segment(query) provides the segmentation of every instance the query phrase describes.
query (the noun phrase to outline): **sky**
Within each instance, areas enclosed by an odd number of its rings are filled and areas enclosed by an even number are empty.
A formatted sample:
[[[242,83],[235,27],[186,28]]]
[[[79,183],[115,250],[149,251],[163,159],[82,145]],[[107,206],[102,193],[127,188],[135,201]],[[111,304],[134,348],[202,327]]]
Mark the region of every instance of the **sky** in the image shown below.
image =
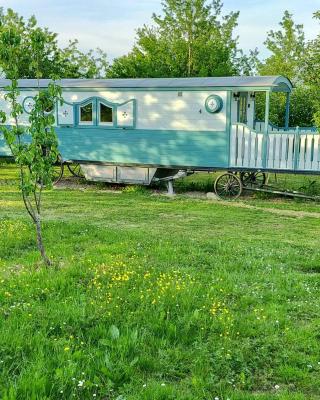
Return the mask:
[[[70,39],[78,38],[80,49],[84,51],[98,47],[107,52],[109,60],[127,53],[133,45],[136,29],[146,23],[150,25],[152,12],[161,13],[161,0],[31,0],[26,1],[20,0],[2,0],[0,5],[5,8],[12,8],[24,17],[28,17],[34,14],[41,26],[47,26],[50,30],[59,33],[59,42],[62,46],[67,44]],[[320,0],[224,0],[224,14],[233,11],[240,11],[239,24],[235,34],[239,36],[239,46],[246,52],[250,49],[259,48],[262,58],[269,54],[263,45],[267,31],[277,29],[283,13],[287,9],[294,14],[295,23],[303,24],[307,40],[315,37],[320,31],[320,24],[312,18],[313,11],[320,10]]]

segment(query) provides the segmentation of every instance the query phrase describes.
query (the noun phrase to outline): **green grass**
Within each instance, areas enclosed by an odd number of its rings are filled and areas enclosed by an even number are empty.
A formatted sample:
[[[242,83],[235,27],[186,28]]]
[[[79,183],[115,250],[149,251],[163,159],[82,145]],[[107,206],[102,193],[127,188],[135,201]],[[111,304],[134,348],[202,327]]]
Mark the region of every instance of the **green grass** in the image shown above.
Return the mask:
[[[106,185],[90,185],[76,189],[56,189],[44,194],[44,235],[48,253],[54,259],[56,267],[48,270],[42,266],[35,245],[34,230],[27,217],[15,184],[16,172],[13,166],[1,166],[0,175],[0,400],[90,399],[111,400],[205,400],[218,398],[222,400],[306,400],[320,398],[320,317],[319,300],[320,290],[319,207],[318,203],[275,198],[245,197],[235,202],[227,203],[189,197],[183,192],[202,189],[210,176],[190,177],[179,183],[182,193],[172,199],[147,190],[130,190],[106,191]],[[306,177],[282,177],[296,187],[303,184]]]

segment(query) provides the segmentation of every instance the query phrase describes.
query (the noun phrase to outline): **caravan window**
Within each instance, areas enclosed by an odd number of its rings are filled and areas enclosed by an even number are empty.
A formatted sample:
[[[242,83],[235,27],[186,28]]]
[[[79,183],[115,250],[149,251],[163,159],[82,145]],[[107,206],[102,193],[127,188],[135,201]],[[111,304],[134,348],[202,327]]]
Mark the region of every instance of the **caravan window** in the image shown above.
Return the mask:
[[[87,104],[80,107],[80,123],[83,124],[93,124],[93,103],[91,102]]]
[[[112,124],[113,122],[113,111],[112,107],[110,107],[102,103],[100,103],[100,107],[99,112],[100,110],[100,115],[99,122],[102,124]]]

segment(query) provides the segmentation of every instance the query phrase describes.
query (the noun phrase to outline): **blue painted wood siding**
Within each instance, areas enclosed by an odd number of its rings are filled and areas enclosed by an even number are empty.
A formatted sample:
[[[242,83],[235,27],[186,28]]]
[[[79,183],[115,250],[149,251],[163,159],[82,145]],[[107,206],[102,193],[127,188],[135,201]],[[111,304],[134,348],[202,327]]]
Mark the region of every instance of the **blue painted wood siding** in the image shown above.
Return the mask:
[[[133,129],[106,129],[90,127],[82,128],[60,128],[55,129],[59,140],[59,149],[64,160],[76,160],[131,164],[150,164],[162,166],[201,167],[207,168],[214,167],[223,168],[228,166],[229,143],[227,132],[171,131],[157,131]],[[10,156],[11,152],[0,137],[0,156]]]
[[[0,157],[6,157],[11,156],[11,152],[9,148],[5,142],[5,141],[2,134],[0,132]]]
[[[173,131],[156,131],[133,129],[117,130],[106,130],[99,128],[87,128],[83,129],[69,128],[56,128],[59,140],[59,148],[64,159],[134,164],[152,164],[162,166],[171,166],[226,167],[228,163],[228,136],[226,132]]]

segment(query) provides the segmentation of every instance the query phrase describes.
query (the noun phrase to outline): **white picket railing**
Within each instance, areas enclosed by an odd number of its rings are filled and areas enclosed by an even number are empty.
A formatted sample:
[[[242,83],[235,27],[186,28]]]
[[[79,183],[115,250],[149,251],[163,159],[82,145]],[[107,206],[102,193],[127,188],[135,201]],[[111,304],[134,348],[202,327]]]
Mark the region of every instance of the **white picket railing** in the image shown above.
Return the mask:
[[[283,127],[279,127],[269,123],[268,127],[268,131],[271,132],[295,132],[299,131],[301,133],[309,133],[316,132],[316,128],[314,127],[289,127],[287,130]],[[263,121],[255,121],[254,125],[254,129],[256,132],[263,133],[265,132],[265,122]]]
[[[264,133],[265,129],[265,122],[263,121],[256,121],[254,125],[254,127],[255,131],[260,133]],[[281,128],[279,128],[271,124],[269,124],[268,127],[269,132],[274,131],[272,132],[277,132],[281,131]],[[283,128],[282,130],[284,130]]]
[[[255,131],[243,124],[233,124],[231,130],[230,153],[230,166],[238,168],[261,168],[279,170],[314,171],[320,171],[320,135],[316,133],[303,134],[296,132],[279,131],[275,133],[272,131],[267,135]]]
[[[264,135],[262,133],[258,133],[254,131],[247,126],[243,124],[234,124],[231,128],[230,155],[230,160],[231,166],[237,167],[262,168],[262,153],[263,139]]]
[[[300,141],[299,146],[299,156],[297,166],[297,170],[305,170],[320,171],[320,134],[304,134],[299,136]]]
[[[273,134],[275,133],[270,133],[267,140],[266,159],[266,167],[270,169],[290,169],[294,169],[295,165],[295,151],[296,135],[293,133],[281,133]]]

